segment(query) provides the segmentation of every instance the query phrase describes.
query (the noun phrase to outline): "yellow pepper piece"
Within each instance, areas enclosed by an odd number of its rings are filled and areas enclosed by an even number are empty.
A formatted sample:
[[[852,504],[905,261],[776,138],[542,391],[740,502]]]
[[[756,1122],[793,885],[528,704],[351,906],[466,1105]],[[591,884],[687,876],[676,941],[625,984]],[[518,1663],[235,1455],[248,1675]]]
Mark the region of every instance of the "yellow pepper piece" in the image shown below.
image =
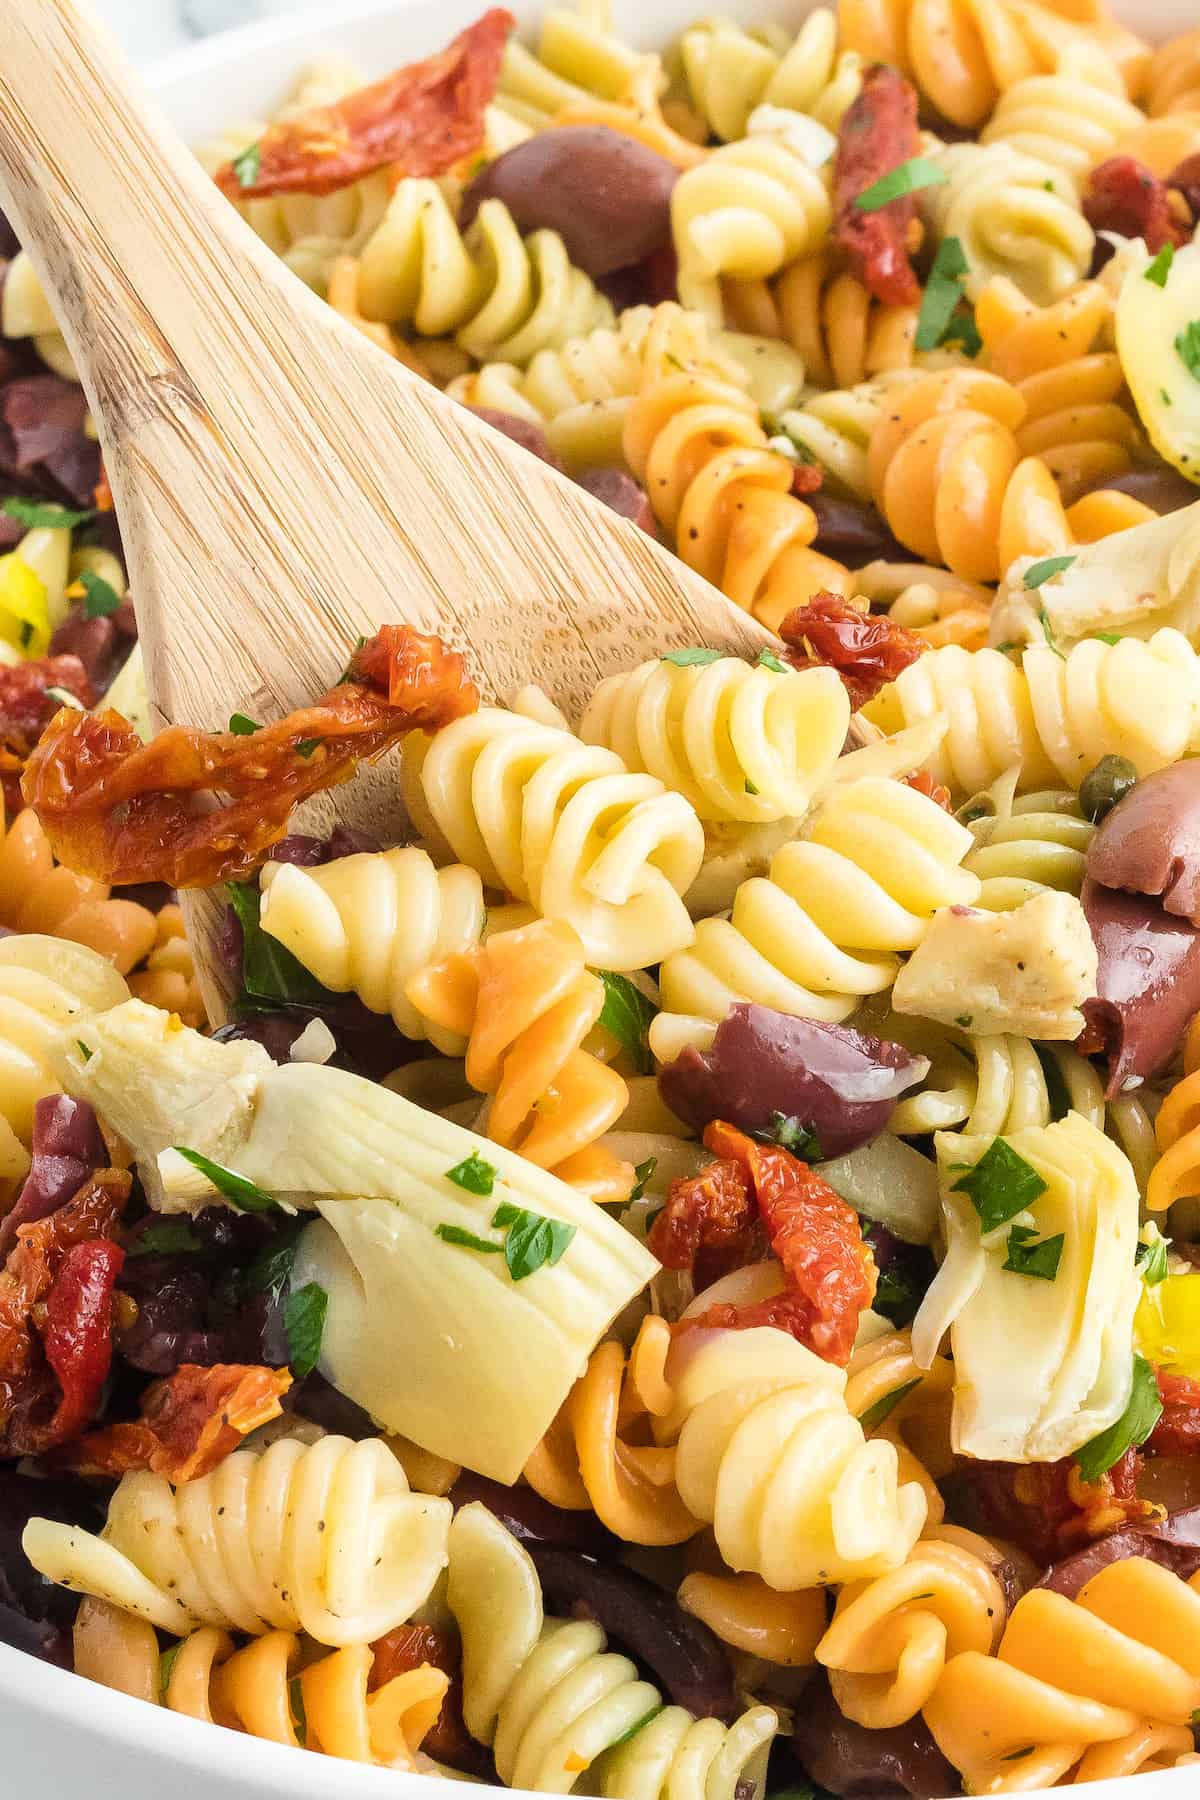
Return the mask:
[[[0,637],[30,659],[43,656],[47,651],[51,635],[46,585],[16,552],[0,557]]]
[[[1135,1346],[1150,1363],[1178,1374],[1200,1378],[1200,1272],[1169,1276],[1155,1286],[1145,1288],[1136,1311],[1134,1325]]]

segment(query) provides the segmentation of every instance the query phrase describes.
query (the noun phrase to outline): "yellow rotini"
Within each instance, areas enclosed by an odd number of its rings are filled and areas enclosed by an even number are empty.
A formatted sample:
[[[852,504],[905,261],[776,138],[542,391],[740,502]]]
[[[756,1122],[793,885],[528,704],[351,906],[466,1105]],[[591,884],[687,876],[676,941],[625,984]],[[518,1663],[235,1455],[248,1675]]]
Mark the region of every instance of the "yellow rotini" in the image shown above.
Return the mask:
[[[451,1529],[448,1601],[460,1629],[463,1652],[463,1713],[472,1736],[492,1747],[499,1778],[508,1786],[542,1792],[570,1793],[595,1770],[588,1785],[616,1800],[762,1800],[768,1750],[780,1722],[771,1707],[753,1705],[729,1726],[714,1718],[699,1720],[681,1706],[664,1706],[659,1690],[641,1678],[632,1660],[609,1650],[603,1629],[591,1621],[546,1618],[539,1579],[527,1551],[484,1506],[474,1502],[458,1511]]]
[[[680,1608],[701,1620],[723,1642],[746,1655],[786,1667],[809,1667],[815,1659],[815,1650],[826,1626],[826,1604],[824,1591],[816,1587],[785,1594],[771,1588],[757,1575],[720,1573],[697,1570],[686,1575],[675,1593]]]
[[[119,1005],[130,997],[126,981],[107,957],[90,947],[47,935],[28,933],[0,938],[0,1163],[6,1171],[11,1161],[21,1163],[20,1146],[29,1146],[34,1106],[40,1098],[60,1092],[60,1085],[54,1073],[52,1053],[62,1032],[93,1015]]]
[[[391,1015],[401,1033],[417,1042],[427,1039],[447,1056],[463,1056],[466,1036],[441,1030],[406,999],[406,983],[431,965],[476,945],[487,930],[523,923],[522,908],[487,908],[479,873],[459,863],[437,869],[424,849],[410,847],[350,856],[313,868],[269,862],[261,872],[261,928],[286,946],[317,979],[336,993],[355,992],[371,1011]]]
[[[969,652],[952,645],[926,653],[863,709],[867,718],[889,733],[944,711],[950,728],[927,765],[936,778],[963,796],[978,793],[1015,765],[1020,767],[1019,790],[1039,790],[1062,780],[1074,789],[1105,754],[1120,754],[1133,762],[1142,776],[1179,759],[1193,747],[1200,727],[1200,664],[1186,637],[1165,627],[1146,641],[1123,637],[1114,643],[1085,639],[1063,655],[1046,643],[1026,646],[1018,663],[993,648]],[[1142,696],[1154,693],[1155,706],[1146,708]]]
[[[103,1537],[49,1520],[33,1519],[22,1542],[30,1563],[48,1578],[184,1637],[201,1624],[261,1636],[273,1630],[302,1631],[322,1645],[367,1644],[405,1621],[426,1598],[446,1562],[450,1502],[411,1492],[401,1464],[378,1438],[358,1443],[328,1435],[310,1446],[282,1438],[264,1452],[237,1451],[211,1473],[174,1490],[165,1478],[144,1471],[125,1475],[111,1499]]]
[[[1090,280],[1079,283],[1058,300],[1044,306],[1035,305],[1009,277],[994,276],[980,289],[975,304],[975,317],[990,371],[1015,384],[1086,356],[1112,327],[1114,298],[1101,281]]]
[[[926,1536],[942,1522],[945,1506],[936,1481],[951,1473],[954,1466],[950,1430],[954,1377],[953,1365],[948,1356],[935,1355],[927,1369],[915,1362],[909,1329],[891,1331],[856,1346],[847,1367],[846,1404],[870,1440],[888,1442],[896,1452],[900,1481],[913,1483],[923,1491],[926,1504]]]
[[[861,88],[861,59],[853,52],[838,52],[838,24],[832,11],[822,7],[810,14],[795,36],[780,25],[764,25],[746,31],[727,18],[704,19],[681,35],[671,61],[677,64],[688,105],[711,134],[726,142],[744,137],[752,113],[762,104],[811,115],[832,132]]]
[[[1007,88],[979,139],[984,144],[1001,143],[1058,169],[1080,188],[1091,169],[1113,154],[1121,139],[1144,125],[1145,115],[1128,99],[1123,81],[1114,64],[1100,50],[1067,52],[1055,73],[1026,77]]]
[[[472,1087],[491,1097],[486,1129],[491,1139],[601,1201],[623,1201],[634,1186],[634,1169],[596,1143],[625,1112],[629,1093],[620,1074],[580,1047],[599,1019],[606,998],[603,982],[586,968],[582,944],[566,922],[542,920],[446,955],[407,980],[404,996],[429,1033],[465,1046],[465,1078]]]
[[[1150,1171],[1146,1189],[1146,1206],[1152,1212],[1163,1212],[1179,1200],[1192,1198],[1200,1192],[1200,1077],[1194,1053],[1195,1032],[1189,1034],[1185,1058],[1185,1075],[1170,1089],[1158,1113],[1154,1127],[1158,1153]]]
[[[934,158],[946,177],[945,182],[921,192],[922,212],[938,239],[956,237],[966,258],[965,292],[973,300],[985,282],[998,274],[1012,277],[1034,301],[1044,304],[1059,297],[1088,272],[1095,236],[1080,210],[1078,193],[1072,180],[1059,169],[1002,143],[955,143],[937,150]]]
[[[994,1657],[972,1648],[950,1658],[922,1712],[935,1740],[973,1793],[1021,1792],[1060,1784],[1070,1773],[1077,1784],[1145,1767],[1153,1755],[1161,1767],[1188,1751],[1191,1742],[1190,1719],[1200,1701],[1200,1596],[1183,1580],[1145,1558],[1132,1557],[1104,1567],[1072,1600],[1043,1588],[1024,1595],[1013,1609]]]
[[[829,492],[868,502],[872,496],[867,454],[873,433],[898,390],[922,379],[922,371],[899,367],[854,386],[815,395],[781,417],[780,426],[797,450],[821,466]]]
[[[0,292],[0,335],[12,338],[29,338],[43,361],[52,371],[69,380],[78,380],[74,361],[58,326],[58,322],[27,252],[20,250],[7,264],[4,284]]]
[[[1128,92],[1135,99],[1145,82],[1150,55],[1148,46],[1096,5],[1081,12],[1032,0],[840,0],[839,19],[843,43],[865,57],[890,63],[912,77],[935,109],[958,126],[974,128],[984,124],[1002,94],[1023,77],[1054,70],[1065,52],[1101,48],[1119,69]]]
[[[463,234],[436,182],[408,177],[397,185],[384,216],[359,253],[358,304],[365,319],[413,330],[419,338],[438,338],[454,333],[457,343],[474,357],[524,365],[541,349],[560,347],[572,339],[613,322],[612,308],[583,272],[572,265],[562,239],[550,230],[538,230],[524,240],[502,201],[486,199],[469,229]]]
[[[657,60],[643,57],[605,27],[603,22],[581,10],[552,6],[543,15],[535,48],[530,49],[514,36],[507,42],[498,87],[499,102],[505,111],[534,129],[545,129],[566,109],[596,98],[619,101],[643,63]]]
[[[424,1664],[369,1690],[374,1654],[370,1645],[348,1646],[316,1659],[306,1658],[297,1635],[275,1629],[238,1650],[227,1632],[204,1626],[172,1648],[160,1700],[167,1710],[268,1741],[390,1769],[416,1770],[416,1752],[438,1716],[450,1678],[440,1670]],[[93,1600],[83,1601],[74,1631],[75,1672],[159,1705],[161,1659],[153,1626]]]
[[[923,636],[933,647],[952,642],[972,651],[987,645],[993,593],[986,585],[968,580],[936,566],[878,560],[854,572],[855,590],[870,602],[873,610],[886,610],[896,623]]]
[[[964,861],[964,866],[979,876],[982,884],[976,904],[988,910],[1011,910],[1047,888],[1079,895],[1084,874],[1087,850],[1095,834],[1095,824],[1084,818],[1074,791],[1053,789],[1016,796],[1019,770],[1013,769],[965,805],[960,814],[969,825],[978,845]]]
[[[818,530],[814,512],[792,494],[793,464],[787,456],[771,448],[752,399],[744,391],[702,371],[681,371],[650,379],[631,406],[626,420],[624,450],[630,469],[645,488],[656,518],[672,532],[680,558],[771,629],[817,588],[830,587],[843,591],[849,579],[844,568],[809,549]]]
[[[488,706],[429,737],[415,732],[403,743],[400,787],[410,816],[435,853],[457,858],[479,873],[486,886],[532,906],[542,917],[565,920],[577,932],[591,966],[620,971],[645,968],[693,939],[693,927],[681,897],[698,873],[704,853],[703,829],[688,801],[648,775],[629,772],[613,752],[585,744],[568,732]]]
[[[0,925],[13,932],[40,932],[88,946],[108,959],[121,974],[127,974],[149,954],[157,942],[156,916],[143,905],[113,897],[110,886],[57,864],[44,831],[32,809],[20,811],[5,830],[3,804],[0,800]]]
[[[721,278],[760,280],[774,275],[797,258],[816,252],[827,235],[833,215],[826,181],[781,135],[764,131],[719,147],[702,163],[682,174],[673,191],[671,208],[673,237],[679,260],[679,298],[720,325],[723,321]]]
[[[663,1005],[651,1028],[651,1045],[661,1061],[671,1060],[685,1042],[706,1042],[731,1005],[748,1000],[795,1015],[831,1021],[847,1018],[861,997],[889,989],[899,966],[898,953],[915,948],[938,907],[973,904],[980,882],[960,866],[973,843],[970,832],[927,796],[896,780],[868,777],[844,785],[805,828],[802,839],[782,846],[773,859],[768,877],[753,877],[738,888],[731,919],[702,919],[693,946],[665,960],[660,975]]]
[[[1200,30],[1192,30],[1169,38],[1156,49],[1150,64],[1146,101],[1147,110],[1153,117],[1178,112],[1200,112]]]
[[[578,726],[581,739],[614,749],[628,768],[649,772],[673,791],[685,794],[702,820],[759,823],[802,816],[839,758],[849,724],[849,703],[842,682],[833,670],[788,671],[785,667],[751,666],[732,656],[680,667],[668,655],[601,682]]]
[[[858,277],[841,267],[831,252],[823,250],[796,261],[773,282],[738,281],[725,284],[726,318],[742,330],[785,339],[803,358],[809,381],[822,388],[849,389],[879,374],[929,361],[915,350],[918,307],[884,304],[874,299]]]

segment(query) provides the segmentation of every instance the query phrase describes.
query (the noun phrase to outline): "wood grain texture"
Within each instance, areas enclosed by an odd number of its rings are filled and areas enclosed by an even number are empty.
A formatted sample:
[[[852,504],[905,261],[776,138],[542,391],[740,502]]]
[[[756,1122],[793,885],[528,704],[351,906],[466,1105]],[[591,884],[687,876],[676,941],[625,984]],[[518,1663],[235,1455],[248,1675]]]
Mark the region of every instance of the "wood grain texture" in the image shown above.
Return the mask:
[[[356,637],[387,621],[406,620],[468,651],[473,674],[493,697],[534,679],[578,711],[603,676],[669,647],[702,642],[752,654],[772,636],[645,535],[377,350],[287,271],[245,225],[147,100],[109,35],[76,0],[4,0],[0,44],[0,201],[18,229],[58,313],[95,415],[124,534],[153,707],[164,720],[216,728],[236,709],[267,720],[313,697],[335,677]],[[337,791],[337,815],[387,834],[396,828],[398,802],[390,778],[380,776]],[[200,944],[206,994],[216,999],[214,968]]]

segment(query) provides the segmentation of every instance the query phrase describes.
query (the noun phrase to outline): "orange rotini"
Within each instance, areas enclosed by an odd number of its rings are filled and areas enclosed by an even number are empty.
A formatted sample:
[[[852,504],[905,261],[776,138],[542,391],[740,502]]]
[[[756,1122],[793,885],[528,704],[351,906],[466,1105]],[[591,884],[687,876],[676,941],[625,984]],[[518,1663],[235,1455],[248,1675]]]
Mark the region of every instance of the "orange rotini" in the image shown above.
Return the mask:
[[[913,366],[918,309],[915,305],[886,305],[874,299],[857,276],[841,267],[829,250],[796,261],[773,282],[734,281],[726,284],[726,311],[729,322],[744,331],[786,339],[803,358],[808,379],[822,388],[850,388],[880,373]]]
[[[815,1651],[826,1625],[826,1602],[822,1589],[806,1589],[784,1594],[768,1586],[759,1575],[695,1570],[685,1576],[675,1596],[681,1608],[707,1625],[722,1642],[743,1653],[784,1667],[808,1667],[813,1663]]]
[[[56,863],[45,833],[32,809],[24,809],[4,831],[3,813],[0,809],[0,925],[18,932],[39,932],[84,944],[106,956],[121,973],[128,974],[149,954],[159,938],[154,914],[143,905],[113,897],[110,885],[76,873]]]
[[[604,1009],[604,983],[587,969],[582,943],[566,922],[545,920],[498,935],[430,966],[407,981],[405,995],[426,1021],[467,1040],[465,1071],[468,1084],[491,1097],[487,1123],[488,1136],[600,1200],[624,1200],[634,1184],[633,1170],[596,1142],[625,1111],[629,1092],[621,1076],[580,1047]]]
[[[1200,112],[1200,30],[1191,30],[1168,39],[1156,49],[1150,63],[1146,99],[1147,109],[1152,116],[1184,112]]]
[[[181,1018],[184,1024],[196,1028],[203,1026],[206,1014],[180,907],[172,902],[155,914],[155,939],[143,965],[130,976],[130,991],[135,997]]]

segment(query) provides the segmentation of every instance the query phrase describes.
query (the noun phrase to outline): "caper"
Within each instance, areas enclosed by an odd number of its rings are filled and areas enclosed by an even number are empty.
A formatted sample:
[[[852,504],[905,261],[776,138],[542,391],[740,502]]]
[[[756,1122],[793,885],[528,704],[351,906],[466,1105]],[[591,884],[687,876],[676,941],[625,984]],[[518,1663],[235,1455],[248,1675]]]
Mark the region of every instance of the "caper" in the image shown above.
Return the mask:
[[[1110,754],[1102,758],[1084,778],[1079,791],[1079,805],[1085,817],[1095,823],[1099,824],[1136,785],[1138,778],[1136,766],[1127,759],[1118,755]]]

